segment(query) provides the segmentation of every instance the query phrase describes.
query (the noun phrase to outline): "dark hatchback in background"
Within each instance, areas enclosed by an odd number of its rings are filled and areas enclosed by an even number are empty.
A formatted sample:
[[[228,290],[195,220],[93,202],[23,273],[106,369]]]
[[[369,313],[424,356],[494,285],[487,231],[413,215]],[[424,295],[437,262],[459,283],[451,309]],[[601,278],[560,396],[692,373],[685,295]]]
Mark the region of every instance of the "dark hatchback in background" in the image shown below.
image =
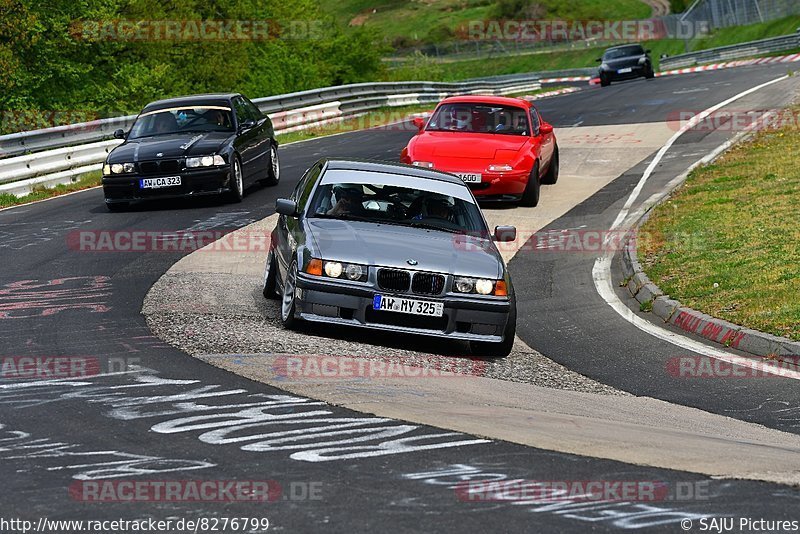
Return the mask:
[[[276,185],[280,177],[280,165],[274,131],[270,119],[243,95],[234,93],[189,96],[158,101],[147,105],[139,115],[128,133],[118,130],[114,136],[125,141],[110,152],[104,165],[102,180],[106,204],[111,211],[127,207],[132,202],[158,198],[191,197],[205,195],[226,195],[230,201],[241,202],[246,187],[257,181],[269,185]]]
[[[515,241],[517,231],[512,227],[498,227],[491,233],[471,191],[461,179],[449,174],[410,166],[366,161],[322,159],[305,172],[290,198],[277,200],[278,218],[264,275],[264,297],[281,299],[281,321],[289,329],[301,320],[468,341],[474,354],[500,358],[510,353],[515,337],[516,307],[510,276],[493,240]]]
[[[650,55],[650,50],[646,50],[640,45],[625,45],[613,47],[606,50],[602,57],[597,60],[601,65],[598,76],[603,87],[608,86],[613,82],[633,79],[641,77],[651,79],[656,76]]]

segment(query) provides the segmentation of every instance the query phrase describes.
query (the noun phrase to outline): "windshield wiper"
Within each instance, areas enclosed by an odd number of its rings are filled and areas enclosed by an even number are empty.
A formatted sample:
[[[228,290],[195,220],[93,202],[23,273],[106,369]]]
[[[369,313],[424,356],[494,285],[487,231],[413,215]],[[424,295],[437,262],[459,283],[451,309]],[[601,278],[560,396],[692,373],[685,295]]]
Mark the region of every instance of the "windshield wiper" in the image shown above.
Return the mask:
[[[440,231],[448,233],[461,233],[462,230],[458,230],[454,229],[446,228],[435,224],[422,221],[411,221],[411,226],[418,228],[428,229],[433,230]]]

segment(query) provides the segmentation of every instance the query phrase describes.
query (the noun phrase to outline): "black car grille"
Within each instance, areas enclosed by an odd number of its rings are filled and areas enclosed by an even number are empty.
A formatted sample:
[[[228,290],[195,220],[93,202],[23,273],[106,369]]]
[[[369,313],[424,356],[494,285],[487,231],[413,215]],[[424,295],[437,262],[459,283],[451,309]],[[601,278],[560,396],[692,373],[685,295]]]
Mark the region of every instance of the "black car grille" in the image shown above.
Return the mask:
[[[381,289],[395,291],[404,292],[408,291],[411,280],[411,276],[409,272],[400,270],[390,269],[379,269],[377,279],[378,285]]]
[[[412,285],[412,292],[418,294],[437,295],[441,293],[444,288],[445,278],[443,275],[419,272],[414,274]]]
[[[173,159],[166,159],[163,160],[139,162],[139,170],[140,174],[154,174],[175,173],[181,171],[181,160]]]

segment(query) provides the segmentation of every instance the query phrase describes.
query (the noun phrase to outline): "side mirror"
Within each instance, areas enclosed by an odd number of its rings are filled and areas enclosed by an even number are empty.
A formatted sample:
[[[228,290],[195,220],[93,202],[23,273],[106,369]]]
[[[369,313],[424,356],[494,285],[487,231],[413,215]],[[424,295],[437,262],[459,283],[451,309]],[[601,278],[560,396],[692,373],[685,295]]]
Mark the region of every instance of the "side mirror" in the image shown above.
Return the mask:
[[[126,135],[123,129],[118,129],[113,132],[113,137],[116,139],[120,139],[124,140],[126,136]]]
[[[292,217],[296,217],[298,215],[297,204],[296,202],[288,199],[282,199],[280,198],[276,200],[276,210],[279,214]]]
[[[417,127],[417,128],[420,132],[424,129],[425,123],[425,122],[424,118],[420,117],[416,117],[412,119],[412,121],[413,125]]]
[[[513,226],[496,226],[494,232],[494,241],[499,242],[512,242],[516,240],[517,234],[517,229]]]
[[[554,129],[554,128],[551,124],[544,122],[539,126],[539,131],[540,135],[548,135],[553,133]]]
[[[652,52],[652,50],[650,49],[648,49],[644,52],[647,54],[651,54]]]
[[[597,63],[602,63],[602,58],[599,58],[597,59],[596,60]]]
[[[252,128],[256,125],[256,121],[255,121],[251,119],[247,119],[240,124],[239,129],[240,131],[244,131],[248,130]]]

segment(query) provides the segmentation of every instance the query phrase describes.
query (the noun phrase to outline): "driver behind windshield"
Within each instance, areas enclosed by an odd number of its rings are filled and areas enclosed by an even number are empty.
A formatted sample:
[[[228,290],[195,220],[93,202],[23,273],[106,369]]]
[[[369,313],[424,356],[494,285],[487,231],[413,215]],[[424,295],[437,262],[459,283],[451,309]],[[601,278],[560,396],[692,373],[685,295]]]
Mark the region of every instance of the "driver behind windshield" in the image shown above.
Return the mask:
[[[154,133],[159,134],[172,132],[177,130],[177,121],[173,114],[165,111],[164,113],[160,113],[155,116]]]
[[[424,208],[422,212],[415,216],[413,220],[421,220],[431,218],[445,220],[452,222],[453,220],[453,210],[449,202],[441,198],[427,198],[423,204]]]
[[[334,194],[337,200],[335,205],[327,211],[327,215],[337,216],[348,215],[359,215],[363,214],[365,210],[363,206],[364,194],[360,188],[352,187],[335,187]]]

